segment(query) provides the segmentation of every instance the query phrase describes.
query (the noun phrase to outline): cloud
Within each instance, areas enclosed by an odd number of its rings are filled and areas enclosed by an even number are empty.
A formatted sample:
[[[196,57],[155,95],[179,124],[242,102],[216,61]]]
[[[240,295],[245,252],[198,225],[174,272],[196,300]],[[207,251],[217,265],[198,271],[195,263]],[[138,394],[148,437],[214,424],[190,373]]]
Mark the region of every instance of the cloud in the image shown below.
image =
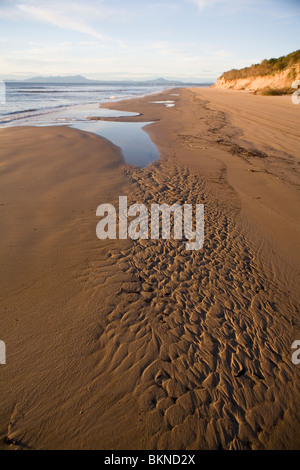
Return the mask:
[[[222,8],[222,12],[227,9],[231,11],[229,12],[242,10],[243,8],[254,4],[257,3],[257,0],[238,0],[240,1],[234,0],[185,0],[189,3],[191,3],[197,6],[199,11],[202,11],[207,8],[214,9],[215,9],[216,13],[218,12],[218,7],[224,7],[226,8]]]
[[[233,57],[234,55],[233,51],[227,50],[219,50],[214,53],[214,54],[216,57],[229,58]]]
[[[207,6],[211,3],[217,3],[213,0],[211,2],[208,0],[188,0],[189,2],[195,4],[198,8],[200,10],[204,9]]]
[[[1,0],[0,7],[0,18],[15,20],[33,20],[48,23],[63,29],[85,34],[104,42],[114,42],[123,48],[123,41],[114,40],[100,31],[101,21],[108,19],[114,19],[123,17],[126,13],[120,8],[117,10],[105,5],[104,0],[91,0],[84,2],[80,1],[66,0],[62,1],[56,0]]]
[[[101,40],[104,40],[104,36],[90,26],[86,20],[86,9],[84,5],[74,4],[71,7],[70,4],[50,4],[49,6],[45,6],[37,4],[29,4],[21,3],[16,5],[18,9],[36,20],[44,21],[55,25],[64,29],[68,29],[93,36]],[[70,6],[70,8],[66,8],[66,6]]]

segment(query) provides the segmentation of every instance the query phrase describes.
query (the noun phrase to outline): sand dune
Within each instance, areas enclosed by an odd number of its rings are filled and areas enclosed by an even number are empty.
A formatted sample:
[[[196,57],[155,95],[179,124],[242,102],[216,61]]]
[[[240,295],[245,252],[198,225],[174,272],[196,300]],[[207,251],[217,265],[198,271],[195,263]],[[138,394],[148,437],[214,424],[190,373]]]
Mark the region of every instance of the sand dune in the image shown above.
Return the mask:
[[[1,395],[4,399],[0,414],[2,448],[67,449],[299,449],[300,397],[299,367],[291,362],[291,343],[300,337],[298,309],[299,213],[299,157],[295,149],[299,144],[294,107],[279,98],[238,95],[210,89],[189,90],[179,89],[176,97],[168,91],[155,96],[156,101],[175,99],[175,108],[149,103],[149,97],[108,105],[112,108],[143,113],[127,120],[157,121],[145,128],[160,150],[160,160],[143,169],[123,164],[120,150],[108,142],[91,134],[63,128],[39,129],[20,128],[1,131],[1,154],[3,227],[0,246],[2,259],[1,338],[6,341],[8,353],[7,366],[1,370]],[[202,251],[188,252],[180,240],[101,241],[96,238],[96,207],[103,202],[117,203],[118,195],[128,195],[129,203],[205,203],[205,245]],[[283,111],[271,123],[263,117],[271,114],[272,107]],[[261,123],[256,132],[252,119],[256,112]],[[290,133],[286,134],[287,115],[292,123]]]

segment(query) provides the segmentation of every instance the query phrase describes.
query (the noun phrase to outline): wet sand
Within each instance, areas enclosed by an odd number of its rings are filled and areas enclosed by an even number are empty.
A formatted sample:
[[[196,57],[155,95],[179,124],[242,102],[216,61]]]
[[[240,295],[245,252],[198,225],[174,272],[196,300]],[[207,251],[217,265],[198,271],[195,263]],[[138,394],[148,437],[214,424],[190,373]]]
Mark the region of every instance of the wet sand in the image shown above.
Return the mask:
[[[160,159],[143,169],[124,164],[120,149],[96,135],[63,127],[43,128],[19,128],[0,130],[1,182],[1,336],[7,347],[7,366],[1,366],[0,391],[2,399],[0,414],[1,448],[8,449],[292,449],[300,447],[300,370],[291,360],[291,343],[300,338],[299,317],[299,153],[298,108],[285,97],[264,97],[213,89],[178,89],[148,97],[109,104],[109,108],[137,112],[143,115],[117,120],[155,122],[145,128],[160,151]],[[117,206],[118,195],[128,195],[129,203],[205,203],[205,243],[202,251],[187,252],[180,240],[134,241],[99,241],[96,236],[96,206],[108,202]],[[173,109],[149,101],[175,100]]]

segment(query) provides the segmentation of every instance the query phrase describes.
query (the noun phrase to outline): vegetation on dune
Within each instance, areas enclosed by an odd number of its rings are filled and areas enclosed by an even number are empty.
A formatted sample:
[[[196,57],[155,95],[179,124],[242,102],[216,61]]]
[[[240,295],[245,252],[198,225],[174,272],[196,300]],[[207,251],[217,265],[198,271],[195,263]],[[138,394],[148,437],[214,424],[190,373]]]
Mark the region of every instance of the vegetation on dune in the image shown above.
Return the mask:
[[[272,88],[269,87],[262,89],[260,92],[261,95],[268,96],[274,96],[279,95],[290,94],[294,92],[295,90],[291,88],[287,87],[283,88]]]
[[[259,64],[255,64],[249,67],[244,68],[239,70],[235,69],[226,72],[219,78],[223,78],[226,80],[234,80],[262,76],[279,73],[288,68],[292,68],[289,74],[292,79],[296,77],[296,72],[295,65],[300,63],[300,49],[287,55],[279,57],[278,59],[274,58],[264,60]]]

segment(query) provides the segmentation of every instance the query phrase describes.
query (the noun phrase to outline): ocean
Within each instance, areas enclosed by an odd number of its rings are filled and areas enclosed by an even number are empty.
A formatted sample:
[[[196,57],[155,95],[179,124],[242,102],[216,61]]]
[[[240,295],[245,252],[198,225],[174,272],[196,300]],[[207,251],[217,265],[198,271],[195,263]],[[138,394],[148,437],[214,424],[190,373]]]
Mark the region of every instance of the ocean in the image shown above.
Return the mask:
[[[109,101],[118,101],[159,92],[170,88],[170,86],[139,86],[114,84],[110,85],[94,84],[67,84],[16,82],[6,82],[6,96],[5,103],[0,104],[0,127],[8,127],[22,125],[53,125],[74,123],[77,120],[81,121],[86,119],[90,115],[90,111],[94,111],[98,108],[94,105]]]

